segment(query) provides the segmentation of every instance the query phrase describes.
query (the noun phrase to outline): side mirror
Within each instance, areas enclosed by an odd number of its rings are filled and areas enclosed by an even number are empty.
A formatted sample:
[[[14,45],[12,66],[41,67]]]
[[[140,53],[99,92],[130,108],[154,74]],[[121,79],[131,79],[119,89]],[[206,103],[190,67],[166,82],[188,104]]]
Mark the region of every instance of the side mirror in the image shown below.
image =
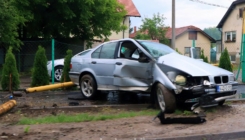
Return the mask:
[[[138,59],[139,62],[144,63],[148,63],[149,61],[149,59],[145,56],[141,57]]]

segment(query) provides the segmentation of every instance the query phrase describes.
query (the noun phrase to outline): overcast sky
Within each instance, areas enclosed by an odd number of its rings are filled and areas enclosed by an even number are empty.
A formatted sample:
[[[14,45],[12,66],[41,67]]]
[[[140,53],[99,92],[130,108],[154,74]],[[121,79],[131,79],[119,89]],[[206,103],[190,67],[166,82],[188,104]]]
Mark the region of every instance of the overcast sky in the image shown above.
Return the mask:
[[[176,27],[179,27],[192,25],[198,27],[202,29],[209,27],[216,27],[226,12],[228,8],[226,8],[204,4],[199,2],[194,2],[196,1],[200,1],[212,4],[220,5],[225,7],[229,7],[234,0],[218,0],[220,1],[214,0],[175,0],[176,6]],[[166,17],[165,24],[166,25],[171,27],[172,25],[172,0],[133,0],[134,3],[141,15],[141,18],[137,17],[131,17],[131,27],[137,26],[138,27],[142,24],[141,20],[145,17],[152,17],[153,14],[158,12]]]

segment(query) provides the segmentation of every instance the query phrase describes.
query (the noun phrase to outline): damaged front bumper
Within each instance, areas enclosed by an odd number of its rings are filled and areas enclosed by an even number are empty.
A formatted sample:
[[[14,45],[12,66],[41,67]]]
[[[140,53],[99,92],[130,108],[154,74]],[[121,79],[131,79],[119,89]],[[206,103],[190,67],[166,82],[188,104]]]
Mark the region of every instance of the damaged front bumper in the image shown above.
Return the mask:
[[[181,100],[182,102],[189,103],[196,103],[196,105],[203,107],[207,107],[216,106],[221,102],[227,99],[235,98],[237,90],[236,91],[237,85],[237,84],[230,85],[229,84],[225,85],[218,85],[206,86],[202,85],[185,88],[183,88],[181,93],[175,97],[177,97],[177,100]]]

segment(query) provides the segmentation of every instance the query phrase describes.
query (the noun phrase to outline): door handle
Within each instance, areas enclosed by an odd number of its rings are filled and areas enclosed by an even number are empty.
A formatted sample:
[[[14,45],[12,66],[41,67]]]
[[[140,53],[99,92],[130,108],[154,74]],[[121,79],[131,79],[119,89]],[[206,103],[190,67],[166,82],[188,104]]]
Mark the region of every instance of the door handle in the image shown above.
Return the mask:
[[[116,62],[116,65],[122,65],[122,63],[120,62]]]
[[[98,63],[95,61],[90,62],[93,64],[94,64]]]

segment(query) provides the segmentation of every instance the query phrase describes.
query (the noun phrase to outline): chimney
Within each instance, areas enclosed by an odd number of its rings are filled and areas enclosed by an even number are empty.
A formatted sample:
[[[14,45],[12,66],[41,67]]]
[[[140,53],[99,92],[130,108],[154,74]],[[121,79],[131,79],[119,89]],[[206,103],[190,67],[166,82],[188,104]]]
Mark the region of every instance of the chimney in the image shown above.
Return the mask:
[[[137,29],[136,30],[136,26],[134,26],[134,33],[136,33]]]

